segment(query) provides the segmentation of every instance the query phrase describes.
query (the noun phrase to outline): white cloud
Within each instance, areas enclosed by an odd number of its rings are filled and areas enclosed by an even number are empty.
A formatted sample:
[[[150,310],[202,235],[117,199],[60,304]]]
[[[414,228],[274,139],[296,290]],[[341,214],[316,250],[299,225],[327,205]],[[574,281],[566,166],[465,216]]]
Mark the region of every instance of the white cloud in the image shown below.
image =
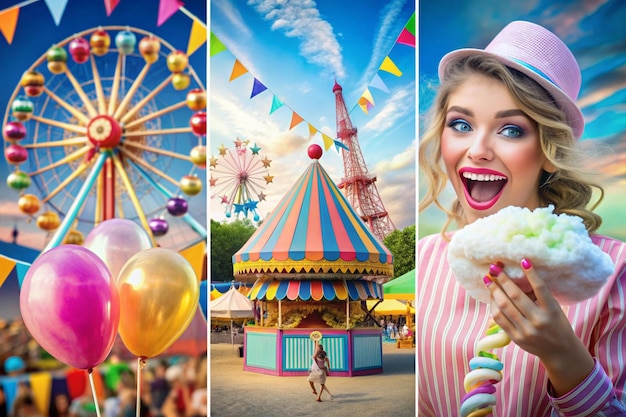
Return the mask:
[[[360,129],[363,132],[371,132],[375,134],[386,130],[397,124],[400,120],[408,118],[414,119],[415,103],[415,82],[411,83],[393,92],[391,96],[385,101],[382,109]]]

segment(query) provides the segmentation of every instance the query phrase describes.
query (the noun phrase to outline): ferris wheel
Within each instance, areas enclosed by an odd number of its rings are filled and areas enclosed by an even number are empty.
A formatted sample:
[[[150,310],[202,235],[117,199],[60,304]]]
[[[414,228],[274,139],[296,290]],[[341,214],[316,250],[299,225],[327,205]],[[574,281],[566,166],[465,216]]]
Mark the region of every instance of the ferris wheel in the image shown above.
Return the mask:
[[[265,186],[273,182],[274,176],[270,175],[271,160],[265,155],[262,159],[259,152],[263,149],[255,143],[253,144],[248,140],[243,141],[238,138],[234,141],[234,148],[227,148],[222,143],[218,149],[219,157],[212,156],[209,163],[211,175],[209,180],[212,191],[211,198],[217,198],[225,208],[225,217],[230,218],[235,218],[251,216],[254,221],[258,222],[261,218],[258,212],[258,204],[266,198],[264,191]]]
[[[119,26],[105,26],[86,30],[56,43],[26,70],[11,96],[3,121],[4,153],[12,171],[7,179],[8,186],[17,191],[19,210],[35,219],[38,227],[49,233],[48,248],[64,243],[82,243],[85,234],[100,222],[117,217],[137,221],[147,232],[155,245],[177,249],[207,237],[206,229],[197,219],[207,218],[203,182],[206,163],[206,92],[201,80],[189,63],[188,56],[157,36],[141,29]]]

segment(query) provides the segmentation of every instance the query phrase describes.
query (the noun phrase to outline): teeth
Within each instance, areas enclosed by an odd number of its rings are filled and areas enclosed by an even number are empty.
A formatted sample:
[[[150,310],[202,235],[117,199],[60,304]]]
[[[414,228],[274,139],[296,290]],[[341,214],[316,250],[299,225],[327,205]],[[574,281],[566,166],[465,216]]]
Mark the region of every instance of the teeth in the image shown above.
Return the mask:
[[[498,175],[490,174],[478,174],[466,171],[462,173],[463,177],[474,181],[493,181],[506,180],[506,177]]]

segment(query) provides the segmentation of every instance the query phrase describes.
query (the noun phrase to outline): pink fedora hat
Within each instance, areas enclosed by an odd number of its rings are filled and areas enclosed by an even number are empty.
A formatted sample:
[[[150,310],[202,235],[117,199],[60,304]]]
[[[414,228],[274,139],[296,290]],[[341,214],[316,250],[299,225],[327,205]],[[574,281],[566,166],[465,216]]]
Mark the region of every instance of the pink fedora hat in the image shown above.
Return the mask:
[[[574,56],[565,44],[553,33],[539,25],[524,21],[515,21],[510,23],[500,31],[484,50],[471,48],[455,50],[447,54],[440,60],[438,73],[441,81],[444,77],[446,67],[450,64],[470,55],[479,55],[492,57],[509,67],[517,70],[528,76],[548,91],[555,100],[557,104],[566,114],[568,123],[572,128],[575,137],[580,138],[584,129],[584,119],[581,111],[575,102],[579,93],[581,84],[581,76],[580,69]]]

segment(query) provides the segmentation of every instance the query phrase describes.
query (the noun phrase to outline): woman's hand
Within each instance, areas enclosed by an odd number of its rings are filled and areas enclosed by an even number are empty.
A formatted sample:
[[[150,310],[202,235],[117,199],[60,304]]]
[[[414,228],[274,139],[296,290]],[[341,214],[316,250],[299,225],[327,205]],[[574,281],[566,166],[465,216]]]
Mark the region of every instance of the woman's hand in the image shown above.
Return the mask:
[[[491,313],[494,320],[520,348],[538,357],[544,366],[558,396],[564,395],[584,380],[594,367],[594,361],[587,349],[574,332],[570,323],[562,309],[528,259],[521,260],[522,268],[532,288],[531,292],[525,293],[504,273],[502,264],[492,264],[488,275],[485,279],[491,294],[490,303]],[[491,276],[493,283],[489,282]]]

